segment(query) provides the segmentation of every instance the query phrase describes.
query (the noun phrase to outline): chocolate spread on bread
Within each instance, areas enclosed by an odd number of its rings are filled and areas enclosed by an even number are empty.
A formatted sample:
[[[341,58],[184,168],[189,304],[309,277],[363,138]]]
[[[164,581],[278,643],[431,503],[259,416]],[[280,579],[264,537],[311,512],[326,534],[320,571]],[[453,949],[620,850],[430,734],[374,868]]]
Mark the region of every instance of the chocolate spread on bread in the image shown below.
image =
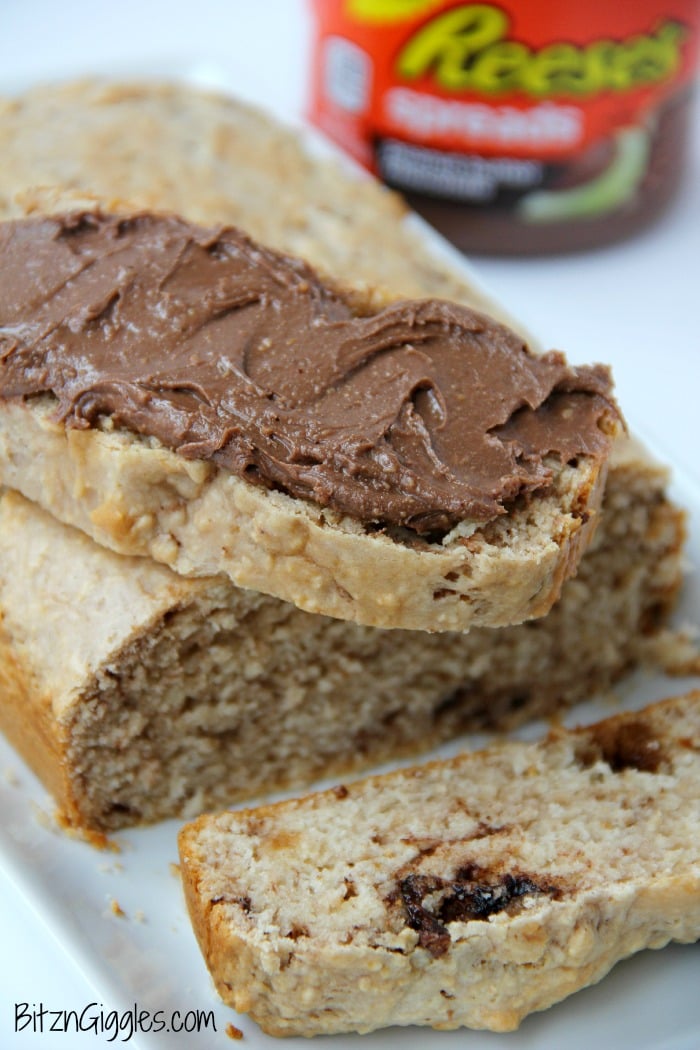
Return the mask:
[[[462,520],[493,520],[514,500],[546,488],[552,480],[550,454],[566,463],[581,455],[604,456],[609,446],[609,423],[616,413],[607,370],[601,366],[570,368],[560,354],[533,355],[513,331],[468,308],[440,300],[401,301],[365,315],[302,262],[258,246],[234,228],[202,229],[177,218],[142,213],[122,218],[93,212],[7,222],[0,227],[0,397],[23,398],[49,393],[58,400],[57,415],[69,427],[95,427],[110,417],[115,426],[152,437],[188,458],[207,459],[241,477],[371,523],[404,526],[423,534],[445,533]]]

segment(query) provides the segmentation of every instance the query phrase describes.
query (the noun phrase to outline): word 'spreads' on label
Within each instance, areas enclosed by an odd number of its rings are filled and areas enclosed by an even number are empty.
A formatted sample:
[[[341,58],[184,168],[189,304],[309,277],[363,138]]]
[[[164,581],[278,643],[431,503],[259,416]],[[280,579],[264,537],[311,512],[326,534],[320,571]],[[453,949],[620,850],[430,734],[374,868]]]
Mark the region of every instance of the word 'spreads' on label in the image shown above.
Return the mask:
[[[466,3],[455,0],[312,0],[317,27],[311,82],[310,116],[314,123],[364,165],[405,194],[414,206],[465,250],[513,254],[559,251],[597,246],[633,233],[657,216],[674,195],[680,180],[700,31],[700,0],[642,0],[616,5],[609,0]]]

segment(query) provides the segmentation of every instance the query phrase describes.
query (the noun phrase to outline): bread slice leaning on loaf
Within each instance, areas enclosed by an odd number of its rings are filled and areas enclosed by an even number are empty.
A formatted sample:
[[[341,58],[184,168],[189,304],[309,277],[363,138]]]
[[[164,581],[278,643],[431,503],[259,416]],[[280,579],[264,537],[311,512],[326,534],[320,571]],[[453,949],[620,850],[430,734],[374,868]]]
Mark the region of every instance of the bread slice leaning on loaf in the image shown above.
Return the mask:
[[[597,506],[604,477],[563,472],[560,490],[537,506],[516,540],[506,528],[490,542],[465,535],[446,547],[434,544],[422,552],[379,535],[367,536],[354,522],[336,520],[279,493],[267,496],[212,473],[207,464],[190,462],[128,435],[98,432],[68,434],[51,419],[51,405],[9,406],[0,419],[7,482],[111,548],[130,554],[147,553],[184,574],[229,570],[240,585],[270,591],[309,610],[383,626],[462,630],[469,625],[505,623],[541,614],[553,600],[592,534]],[[0,174],[0,218],[7,219],[101,203],[106,207],[168,211],[204,225],[234,223],[264,244],[308,260],[318,271],[351,286],[360,300],[377,302],[430,296],[453,300],[513,324],[504,308],[485,294],[464,263],[424,237],[399,197],[372,179],[324,156],[296,131],[238,100],[181,84],[85,81],[41,87],[1,102],[0,139],[4,160]],[[221,523],[230,516],[234,555],[220,536]]]
[[[180,831],[181,872],[193,926],[220,996],[239,1011],[248,1012],[268,1034],[308,1036],[411,1024],[511,1031],[531,1011],[542,1010],[605,975],[617,961],[641,949],[700,938],[700,692],[569,732],[557,731],[539,744],[502,743],[484,751],[380,776],[302,799],[199,819]]]
[[[437,299],[388,304],[384,309],[325,283],[305,264],[265,249],[232,228],[205,229],[171,216],[136,213],[123,217],[84,211],[0,226],[0,265],[7,269],[0,304],[0,481],[122,555],[149,556],[186,576],[228,575],[235,584],[288,600],[302,609],[373,626],[445,631],[509,625],[544,615],[559,597],[563,581],[573,574],[596,526],[611,447],[622,426],[603,369],[569,369],[557,355],[532,355],[517,335],[482,314]]]

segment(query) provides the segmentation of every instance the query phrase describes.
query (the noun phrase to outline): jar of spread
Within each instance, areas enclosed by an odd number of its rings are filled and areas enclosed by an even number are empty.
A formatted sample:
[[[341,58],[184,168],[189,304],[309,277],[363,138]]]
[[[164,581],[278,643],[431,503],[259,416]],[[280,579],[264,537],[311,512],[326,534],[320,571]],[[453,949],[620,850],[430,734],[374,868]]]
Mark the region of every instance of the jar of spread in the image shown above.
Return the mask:
[[[459,0],[311,0],[316,23],[309,118],[360,162],[404,194],[411,204],[464,251],[494,254],[540,254],[597,247],[634,233],[658,216],[676,192],[682,173],[700,28],[699,0],[640,0],[616,5],[608,0],[510,0],[469,4]]]

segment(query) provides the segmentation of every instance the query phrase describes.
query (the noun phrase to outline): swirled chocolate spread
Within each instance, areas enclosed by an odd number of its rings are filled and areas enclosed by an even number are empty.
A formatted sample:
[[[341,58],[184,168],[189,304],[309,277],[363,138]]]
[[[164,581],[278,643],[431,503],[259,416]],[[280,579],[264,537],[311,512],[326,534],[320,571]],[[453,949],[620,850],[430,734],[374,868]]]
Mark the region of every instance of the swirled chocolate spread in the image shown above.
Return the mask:
[[[365,316],[303,263],[257,245],[233,228],[204,230],[175,217],[78,213],[5,223],[0,229],[0,397],[21,399],[50,392],[57,400],[57,417],[71,427],[93,427],[109,416],[117,427],[154,437],[187,458],[205,458],[241,477],[380,526],[399,524],[423,534],[443,533],[462,520],[490,521],[516,498],[546,488],[551,481],[550,453],[566,462],[580,455],[604,456],[610,444],[605,425],[615,413],[608,372],[600,366],[571,368],[560,354],[533,355],[513,332],[478,313],[445,301],[398,302]]]

